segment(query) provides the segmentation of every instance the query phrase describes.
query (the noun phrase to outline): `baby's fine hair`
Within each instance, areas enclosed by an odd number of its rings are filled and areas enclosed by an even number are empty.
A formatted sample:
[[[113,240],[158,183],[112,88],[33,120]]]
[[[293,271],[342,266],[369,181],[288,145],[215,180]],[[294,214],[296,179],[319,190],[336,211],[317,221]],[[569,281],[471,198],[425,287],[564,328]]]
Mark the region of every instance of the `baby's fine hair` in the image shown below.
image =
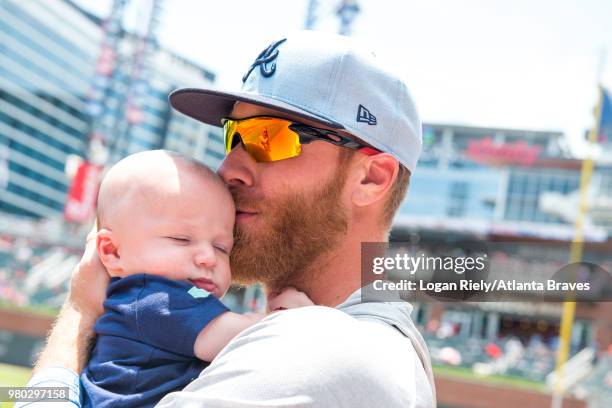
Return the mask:
[[[106,172],[102,180],[98,194],[98,201],[96,223],[97,228],[100,229],[103,224],[105,197],[105,183],[110,173],[114,171],[120,171],[123,166],[127,167],[129,163],[135,160],[156,160],[161,155],[170,157],[178,165],[184,166],[189,170],[194,172],[214,183],[218,183],[225,188],[225,184],[219,175],[201,162],[195,159],[174,151],[158,149],[139,152],[125,157],[116,163],[109,169]]]

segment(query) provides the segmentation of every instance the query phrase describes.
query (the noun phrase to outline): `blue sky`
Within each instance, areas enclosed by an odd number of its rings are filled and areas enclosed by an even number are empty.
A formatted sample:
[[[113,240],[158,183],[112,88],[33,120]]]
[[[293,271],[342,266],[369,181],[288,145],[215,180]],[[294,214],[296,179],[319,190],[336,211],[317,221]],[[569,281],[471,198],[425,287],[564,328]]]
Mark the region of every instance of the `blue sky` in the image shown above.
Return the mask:
[[[579,140],[586,128],[593,124],[592,111],[597,98],[596,85],[600,54],[607,49],[601,81],[612,89],[612,1],[604,0],[512,0],[464,0],[460,2],[449,0],[359,0],[361,11],[353,26],[353,36],[372,48],[402,74],[415,96],[424,121],[498,127],[556,130],[565,131],[576,150],[581,151]],[[308,0],[227,0],[221,1],[165,0],[159,41],[166,47],[217,72],[219,87],[238,87],[243,74],[257,54],[273,40],[283,36],[286,32],[303,27]],[[333,12],[339,1],[320,0],[318,24],[315,29],[336,32],[340,22]],[[108,12],[109,0],[77,0],[81,4],[99,14]],[[132,0],[133,9],[148,0]]]

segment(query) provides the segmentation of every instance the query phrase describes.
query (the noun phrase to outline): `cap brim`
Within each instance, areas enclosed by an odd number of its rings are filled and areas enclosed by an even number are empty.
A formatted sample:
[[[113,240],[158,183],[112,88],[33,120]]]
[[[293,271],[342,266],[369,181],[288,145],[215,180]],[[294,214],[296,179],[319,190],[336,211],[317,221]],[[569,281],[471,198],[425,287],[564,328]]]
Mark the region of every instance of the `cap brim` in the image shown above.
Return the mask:
[[[345,129],[341,124],[318,114],[312,113],[284,102],[268,97],[240,92],[224,92],[210,89],[192,88],[183,88],[173,91],[169,96],[169,101],[172,107],[178,111],[201,122],[215,126],[221,126],[221,119],[228,117],[233,108],[235,101],[245,102],[263,107],[272,109],[304,119],[311,120],[332,128],[339,129]]]

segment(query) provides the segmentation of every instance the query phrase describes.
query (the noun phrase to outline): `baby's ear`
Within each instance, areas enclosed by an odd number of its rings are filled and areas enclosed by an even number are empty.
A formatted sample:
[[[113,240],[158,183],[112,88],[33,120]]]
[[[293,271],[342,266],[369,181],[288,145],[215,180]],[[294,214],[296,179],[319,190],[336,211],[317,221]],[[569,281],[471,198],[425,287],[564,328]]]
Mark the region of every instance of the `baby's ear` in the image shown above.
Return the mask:
[[[97,233],[97,251],[101,261],[110,274],[114,276],[122,271],[122,263],[118,252],[118,248],[112,231],[105,229],[100,229]]]

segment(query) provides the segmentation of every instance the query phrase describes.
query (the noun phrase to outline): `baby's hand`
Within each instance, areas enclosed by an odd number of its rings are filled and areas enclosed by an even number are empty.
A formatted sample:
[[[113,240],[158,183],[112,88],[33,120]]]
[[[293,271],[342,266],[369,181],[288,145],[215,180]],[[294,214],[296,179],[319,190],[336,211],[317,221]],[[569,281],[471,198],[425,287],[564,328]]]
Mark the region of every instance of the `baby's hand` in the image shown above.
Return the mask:
[[[306,294],[292,287],[286,287],[278,294],[274,294],[268,297],[268,304],[267,306],[269,311],[275,311],[294,308],[315,305]]]

